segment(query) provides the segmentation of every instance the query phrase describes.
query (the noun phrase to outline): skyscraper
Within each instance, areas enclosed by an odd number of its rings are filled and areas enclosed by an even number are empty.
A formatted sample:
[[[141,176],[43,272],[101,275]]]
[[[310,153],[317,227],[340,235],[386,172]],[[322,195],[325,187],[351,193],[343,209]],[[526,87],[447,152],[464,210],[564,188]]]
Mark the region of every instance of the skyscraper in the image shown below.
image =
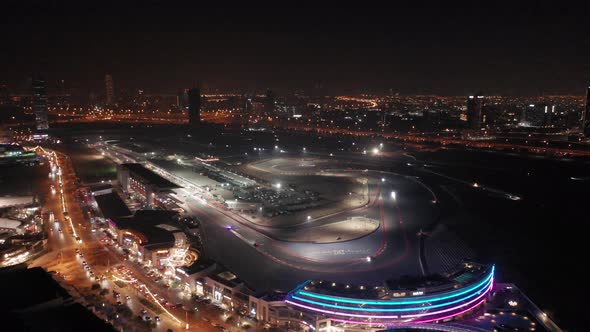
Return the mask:
[[[534,104],[530,104],[525,108],[521,111],[521,117],[519,125],[522,127],[539,127],[543,126],[544,120],[544,112],[547,111],[548,113],[548,107],[546,108]]]
[[[189,125],[195,126],[200,124],[201,97],[199,88],[193,88],[188,91],[188,105],[189,121]]]
[[[33,111],[35,115],[36,125],[37,130],[45,130],[49,128],[48,122],[47,107],[47,97],[45,87],[45,80],[39,75],[35,75],[32,80],[33,106]]]
[[[483,100],[483,96],[478,94],[477,96],[469,96],[467,103],[467,116],[468,124],[470,129],[477,130],[481,129],[482,116]]]
[[[250,97],[246,97],[244,98],[243,111],[246,113],[251,113],[253,109],[252,99]]]
[[[8,104],[9,100],[9,93],[8,89],[6,85],[2,85],[1,87],[0,85],[0,105],[7,104]]]
[[[555,105],[550,106],[548,105],[544,105],[544,112],[543,116],[542,125],[544,127],[549,127],[553,126],[555,109]]]
[[[267,90],[264,102],[264,109],[265,115],[270,116],[274,114],[275,106],[275,96],[273,92],[269,89],[270,90]]]
[[[182,110],[186,110],[188,106],[188,93],[189,89],[180,89],[177,96],[177,105],[178,109]]]
[[[114,87],[112,75],[106,73],[105,78],[106,98],[106,104],[109,105],[113,105],[115,100],[114,93]]]
[[[583,111],[582,122],[582,130],[585,137],[590,137],[590,84],[587,89],[586,101],[585,108]]]

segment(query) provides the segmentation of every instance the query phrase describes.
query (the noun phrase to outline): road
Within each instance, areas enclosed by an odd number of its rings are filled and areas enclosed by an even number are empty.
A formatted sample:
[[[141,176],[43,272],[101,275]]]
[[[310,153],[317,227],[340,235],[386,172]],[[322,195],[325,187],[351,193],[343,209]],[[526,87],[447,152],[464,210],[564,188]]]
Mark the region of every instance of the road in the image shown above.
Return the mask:
[[[154,298],[142,294],[130,285],[122,288],[113,282],[110,277],[115,267],[123,266],[132,271],[142,285],[159,298],[164,297],[169,303],[183,303],[183,308],[164,308],[171,313],[162,312],[158,314],[161,320],[157,325],[156,331],[177,330],[186,329],[187,320],[191,331],[218,331],[213,325],[201,318],[206,317],[214,323],[225,325],[217,312],[205,306],[198,308],[198,314],[189,314],[184,308],[193,309],[198,306],[189,298],[181,298],[180,292],[166,288],[147,277],[139,266],[122,258],[115,248],[104,244],[100,240],[103,236],[102,232],[92,232],[88,219],[84,216],[74,192],[78,189],[75,183],[76,178],[71,164],[65,155],[47,150],[42,152],[61,169],[61,177],[56,173],[54,185],[58,190],[47,199],[46,210],[53,212],[56,221],[47,221],[44,226],[48,234],[48,253],[31,262],[30,266],[40,266],[49,271],[58,273],[66,284],[82,295],[89,295],[92,284],[99,282],[101,286],[109,291],[102,302],[107,306],[115,307],[118,300],[111,296],[113,289],[121,294],[121,299],[130,298],[126,303],[134,313],[128,321],[123,317],[112,319],[115,326],[125,326],[125,324],[137,324],[136,319],[142,309],[147,309],[150,316],[155,317],[158,313],[153,312],[140,303],[140,298],[147,298],[153,302]],[[109,276],[104,281],[93,280],[81,264],[85,260],[97,279],[102,275]],[[82,252],[83,258],[77,257],[76,248]],[[82,241],[76,241],[76,234]]]
[[[185,201],[183,208],[202,221],[205,237],[205,252],[216,260],[220,261],[257,290],[279,290],[287,291],[303,280],[315,278],[354,283],[382,284],[385,279],[406,275],[420,275],[422,271],[419,260],[419,241],[416,235],[422,227],[434,219],[437,214],[436,199],[431,191],[412,178],[390,173],[371,171],[363,172],[362,176],[369,178],[370,203],[365,206],[321,219],[322,223],[344,219],[348,216],[363,216],[380,221],[379,230],[364,237],[346,242],[321,244],[280,241],[277,233],[285,230],[256,225],[240,215],[209,198],[207,192],[195,184],[149,162],[147,167],[185,188],[177,190],[177,196]],[[114,160],[139,160],[142,156],[131,151],[115,148]],[[358,176],[358,170],[336,170],[348,176]],[[396,191],[396,199],[392,199],[391,191]],[[274,277],[269,281],[269,274]]]

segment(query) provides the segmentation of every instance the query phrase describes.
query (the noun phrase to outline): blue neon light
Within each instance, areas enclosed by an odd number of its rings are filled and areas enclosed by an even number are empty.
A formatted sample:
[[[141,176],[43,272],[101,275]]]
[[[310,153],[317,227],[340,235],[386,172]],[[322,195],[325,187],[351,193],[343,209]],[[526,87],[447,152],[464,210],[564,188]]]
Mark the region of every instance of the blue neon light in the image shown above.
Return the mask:
[[[495,266],[492,266],[491,271],[487,278],[478,284],[463,290],[450,294],[444,296],[429,298],[421,297],[421,300],[395,301],[367,301],[352,299],[342,298],[317,294],[304,291],[297,291],[298,294],[319,299],[337,302],[356,304],[360,304],[362,305],[366,304],[385,305],[397,305],[412,304],[427,303],[435,301],[438,301],[462,295],[471,291],[489,282],[492,278],[494,274]]]
[[[291,298],[308,303],[315,304],[320,306],[334,308],[338,309],[359,311],[372,312],[401,312],[421,310],[432,309],[447,306],[470,299],[471,298],[478,295],[483,291],[485,292],[490,285],[491,278],[486,285],[475,292],[462,298],[449,302],[433,305],[427,306],[423,306],[408,308],[389,309],[383,308],[365,308],[342,306],[338,305],[334,305],[322,302],[315,301],[303,298],[296,296],[291,296]]]

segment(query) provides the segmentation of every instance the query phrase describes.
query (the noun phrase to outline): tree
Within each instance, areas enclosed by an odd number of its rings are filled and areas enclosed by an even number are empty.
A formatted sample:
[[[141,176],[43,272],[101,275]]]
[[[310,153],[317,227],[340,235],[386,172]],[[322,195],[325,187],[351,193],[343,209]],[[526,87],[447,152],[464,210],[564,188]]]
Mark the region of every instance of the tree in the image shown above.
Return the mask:
[[[133,314],[132,310],[126,305],[122,305],[117,308],[117,311],[121,316],[126,317],[131,317]]]

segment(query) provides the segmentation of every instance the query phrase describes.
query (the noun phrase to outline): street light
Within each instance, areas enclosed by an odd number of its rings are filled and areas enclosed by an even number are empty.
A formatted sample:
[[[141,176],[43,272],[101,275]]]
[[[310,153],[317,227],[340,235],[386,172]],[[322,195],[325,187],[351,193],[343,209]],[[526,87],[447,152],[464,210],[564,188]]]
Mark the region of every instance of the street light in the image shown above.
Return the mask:
[[[395,202],[396,200],[396,193],[397,192],[393,191],[391,193],[391,197]]]

